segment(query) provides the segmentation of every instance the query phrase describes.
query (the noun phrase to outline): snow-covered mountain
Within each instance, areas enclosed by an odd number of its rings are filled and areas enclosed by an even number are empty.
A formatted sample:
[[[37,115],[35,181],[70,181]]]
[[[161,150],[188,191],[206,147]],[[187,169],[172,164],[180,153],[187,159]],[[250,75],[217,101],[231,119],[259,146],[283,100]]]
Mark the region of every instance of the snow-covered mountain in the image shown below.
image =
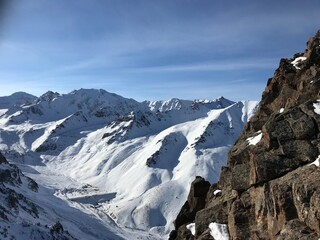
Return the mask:
[[[19,107],[25,105],[29,105],[35,102],[37,98],[37,97],[34,96],[27,93],[21,92],[17,92],[9,96],[1,97],[0,98],[0,116],[4,114],[9,108]]]
[[[48,92],[40,97],[31,101],[4,105],[0,120],[0,150],[10,162],[18,164],[24,174],[36,181],[44,193],[34,201],[44,208],[66,228],[73,237],[81,239],[81,224],[77,230],[73,227],[77,223],[76,218],[69,217],[65,214],[57,214],[54,205],[61,200],[60,210],[81,213],[82,225],[95,221],[99,227],[90,226],[91,230],[86,233],[87,239],[120,239],[162,239],[173,227],[172,223],[185,200],[192,180],[199,175],[213,183],[218,180],[221,166],[225,165],[228,151],[243,130],[244,126],[257,107],[257,102],[251,101],[233,102],[222,97],[215,100],[199,100],[191,101],[176,99],[164,101],[147,101],[140,103],[103,90],[81,89],[67,94]]]

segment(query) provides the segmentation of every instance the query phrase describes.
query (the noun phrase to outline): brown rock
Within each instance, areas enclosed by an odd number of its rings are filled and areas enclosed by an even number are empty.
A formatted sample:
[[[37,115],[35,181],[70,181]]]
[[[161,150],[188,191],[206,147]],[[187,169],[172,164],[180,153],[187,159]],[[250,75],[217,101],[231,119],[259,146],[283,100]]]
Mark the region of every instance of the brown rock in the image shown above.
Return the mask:
[[[191,231],[186,228],[187,224],[183,224],[185,225],[181,225],[177,231],[176,238],[171,238],[174,239],[178,239],[189,240],[193,240],[196,238],[192,235]]]
[[[208,229],[202,233],[198,238],[197,236],[197,240],[215,240],[210,234],[210,230]]]
[[[279,240],[288,240],[286,239],[295,240],[318,240],[319,238],[313,231],[302,222],[297,219],[296,219],[289,221],[281,231],[279,235],[276,239]]]
[[[175,238],[170,238],[173,239],[185,239],[180,237],[187,235],[186,231],[189,232],[191,231],[187,230],[185,226],[186,224],[194,222],[195,218],[196,212],[204,208],[206,204],[206,199],[207,193],[210,187],[210,183],[209,182],[204,180],[204,178],[197,176],[195,180],[192,182],[190,190],[188,197],[188,199],[183,206],[180,211],[174,223],[175,229],[176,231],[177,232],[172,232],[172,236],[175,236],[175,233],[177,234]]]
[[[228,223],[228,216],[227,207],[222,205],[217,205],[212,207],[206,208],[197,212],[195,219],[196,231],[196,236],[200,236],[201,235],[207,230],[209,225],[211,222],[215,222],[224,223],[224,224]]]
[[[207,228],[210,222],[227,223],[231,239],[320,239],[320,167],[310,164],[320,156],[320,115],[314,112],[314,103],[320,99],[320,30],[315,37],[309,40],[307,50],[303,53],[295,55],[293,59],[281,59],[279,66],[272,78],[268,80],[258,111],[250,120],[245,129],[229,153],[228,167],[223,168],[219,182],[211,186],[205,201],[201,200],[201,204],[193,202],[196,199],[188,199],[188,211],[195,215],[196,235],[206,240]],[[263,133],[259,143],[255,145],[250,145],[247,139],[257,135],[259,130]],[[298,64],[298,69],[291,62],[300,55],[307,58]],[[222,193],[218,195],[213,194],[215,189],[221,189]],[[201,209],[203,202],[206,202],[205,208]],[[285,110],[280,112],[281,107]]]

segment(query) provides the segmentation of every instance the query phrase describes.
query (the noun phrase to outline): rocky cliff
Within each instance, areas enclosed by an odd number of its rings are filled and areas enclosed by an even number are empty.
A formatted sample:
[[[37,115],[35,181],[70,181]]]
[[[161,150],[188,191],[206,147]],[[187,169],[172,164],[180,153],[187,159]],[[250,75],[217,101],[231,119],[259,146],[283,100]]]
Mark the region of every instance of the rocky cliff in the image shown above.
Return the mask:
[[[208,227],[210,223],[227,224],[230,239],[319,239],[320,235],[320,170],[319,166],[320,138],[319,128],[320,120],[320,30],[316,35],[308,41],[307,48],[304,53],[294,55],[293,59],[281,59],[279,67],[275,72],[273,78],[269,79],[258,110],[247,125],[242,134],[229,153],[228,166],[223,168],[219,181],[208,188],[206,183],[199,184],[200,178],[196,179],[192,185],[188,200],[182,209],[175,223],[176,230],[171,233],[170,239],[214,239]],[[191,223],[195,223],[195,232],[193,236],[186,226]],[[206,196],[205,200],[196,195],[195,192],[200,192]],[[194,191],[199,185],[203,189]],[[195,202],[202,201],[198,206]],[[199,205],[204,206],[200,211]]]

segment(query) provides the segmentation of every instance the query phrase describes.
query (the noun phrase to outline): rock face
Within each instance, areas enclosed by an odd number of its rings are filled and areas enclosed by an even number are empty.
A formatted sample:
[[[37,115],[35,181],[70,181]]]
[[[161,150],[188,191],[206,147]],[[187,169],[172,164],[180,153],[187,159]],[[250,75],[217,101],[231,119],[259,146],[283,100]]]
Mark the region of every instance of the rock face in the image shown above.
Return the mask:
[[[174,223],[176,229],[181,229],[177,232],[173,231],[170,236],[170,239],[194,239],[190,231],[186,229],[186,224],[194,221],[196,213],[205,207],[207,193],[210,187],[210,183],[198,175],[195,180],[192,182],[190,191],[188,197],[188,199],[183,206]]]
[[[184,223],[196,222],[196,239],[210,239],[210,236],[204,237],[211,221],[228,225],[230,239],[319,239],[320,235],[320,170],[319,166],[320,142],[320,135],[319,131],[320,123],[320,66],[320,30],[316,35],[308,41],[306,51],[302,54],[296,54],[293,59],[281,59],[279,68],[275,72],[274,77],[269,79],[258,110],[247,125],[244,131],[229,153],[228,166],[222,169],[219,182],[211,186],[208,192],[204,208],[195,214],[195,218]],[[176,240],[186,230],[184,225],[176,226]],[[218,194],[214,194],[217,189],[221,189]]]

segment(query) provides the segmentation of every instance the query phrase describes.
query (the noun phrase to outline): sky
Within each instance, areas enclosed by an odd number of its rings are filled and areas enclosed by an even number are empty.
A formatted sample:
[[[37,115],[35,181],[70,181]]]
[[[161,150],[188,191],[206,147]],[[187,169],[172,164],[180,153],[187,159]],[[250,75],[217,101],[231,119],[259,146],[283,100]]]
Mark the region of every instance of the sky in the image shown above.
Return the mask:
[[[5,96],[18,91],[23,91],[39,96],[49,90],[61,93],[67,93],[79,88],[101,88],[138,101],[167,99],[175,97],[185,99],[212,99],[222,96],[234,100],[260,100],[268,78],[272,77],[281,58],[292,58],[296,52],[303,52],[309,37],[313,36],[320,27],[320,0],[279,0],[275,1],[237,0],[83,0],[0,0],[0,96]]]

